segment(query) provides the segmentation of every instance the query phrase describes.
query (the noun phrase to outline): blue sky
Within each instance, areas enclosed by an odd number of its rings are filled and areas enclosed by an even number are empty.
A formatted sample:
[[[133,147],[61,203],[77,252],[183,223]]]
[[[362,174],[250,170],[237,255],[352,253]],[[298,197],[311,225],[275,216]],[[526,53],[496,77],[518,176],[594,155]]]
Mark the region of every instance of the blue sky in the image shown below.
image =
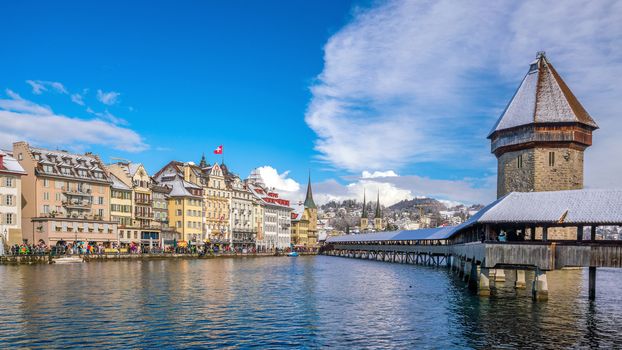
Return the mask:
[[[261,1],[39,2],[22,1],[0,4],[0,30],[4,34],[0,54],[0,119],[11,126],[0,132],[1,148],[20,138],[44,146],[96,152],[107,162],[117,157],[143,162],[152,173],[170,160],[198,161],[203,151],[211,162],[219,160],[211,151],[223,143],[226,163],[243,177],[259,166],[270,184],[300,198],[310,168],[320,201],[361,196],[363,189],[382,191],[384,204],[424,194],[468,202],[486,202],[494,197],[496,163],[485,137],[525,73],[536,52],[543,49],[601,127],[587,165],[610,158],[612,147],[619,147],[614,129],[621,124],[615,117],[620,89],[610,77],[622,71],[620,3],[575,1],[572,6],[561,2],[541,8],[537,1],[463,4],[449,1]],[[586,184],[595,187],[618,185],[613,176],[587,171]],[[603,172],[609,175],[622,169],[613,167]],[[581,13],[572,12],[572,8],[583,8]]]

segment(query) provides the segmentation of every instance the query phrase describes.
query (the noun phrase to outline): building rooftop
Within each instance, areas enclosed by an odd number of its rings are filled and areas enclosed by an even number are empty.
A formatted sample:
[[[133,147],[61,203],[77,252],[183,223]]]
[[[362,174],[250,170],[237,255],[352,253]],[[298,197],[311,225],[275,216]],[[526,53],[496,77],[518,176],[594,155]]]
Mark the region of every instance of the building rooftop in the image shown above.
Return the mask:
[[[383,241],[402,240],[441,240],[448,239],[465,229],[477,224],[504,224],[511,225],[532,224],[541,226],[616,225],[622,225],[622,189],[584,189],[578,190],[538,192],[513,192],[492,202],[462,224],[455,226],[451,226],[428,229],[396,231],[331,237],[326,241],[330,243],[345,242]]]
[[[536,60],[531,63],[530,68],[508,105],[489,134],[489,138],[497,131],[530,124],[549,123],[580,123],[596,129],[597,125],[556,71],[543,52],[539,52]]]
[[[18,174],[25,175],[26,173],[18,161],[14,158],[8,153],[4,151],[0,150],[0,172]]]

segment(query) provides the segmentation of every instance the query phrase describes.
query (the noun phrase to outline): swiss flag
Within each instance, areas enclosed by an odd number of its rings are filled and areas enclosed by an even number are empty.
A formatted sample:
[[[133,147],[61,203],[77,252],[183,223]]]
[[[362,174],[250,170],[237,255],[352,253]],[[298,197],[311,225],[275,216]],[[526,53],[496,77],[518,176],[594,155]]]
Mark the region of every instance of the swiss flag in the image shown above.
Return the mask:
[[[214,151],[214,154],[222,154],[223,152],[223,145],[218,146]]]

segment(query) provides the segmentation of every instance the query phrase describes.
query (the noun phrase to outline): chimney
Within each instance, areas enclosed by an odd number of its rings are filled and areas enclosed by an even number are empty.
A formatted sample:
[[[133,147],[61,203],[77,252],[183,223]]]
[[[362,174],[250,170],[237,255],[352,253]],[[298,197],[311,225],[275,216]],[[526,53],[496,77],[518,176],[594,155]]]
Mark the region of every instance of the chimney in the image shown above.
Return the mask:
[[[2,170],[6,169],[4,165],[4,154],[0,153],[0,170]]]

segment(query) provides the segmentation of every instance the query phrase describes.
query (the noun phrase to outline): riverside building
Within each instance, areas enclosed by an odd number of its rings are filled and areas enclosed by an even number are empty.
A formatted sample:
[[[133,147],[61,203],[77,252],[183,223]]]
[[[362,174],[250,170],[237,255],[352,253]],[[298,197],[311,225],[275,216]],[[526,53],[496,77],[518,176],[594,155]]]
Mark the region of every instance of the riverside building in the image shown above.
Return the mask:
[[[203,244],[206,237],[204,230],[204,212],[203,189],[200,185],[185,180],[184,177],[198,181],[199,177],[193,177],[194,172],[190,172],[189,164],[176,161],[171,161],[153,176],[158,186],[165,186],[171,189],[168,195],[168,215],[169,223],[179,235],[182,241],[192,244],[197,245]]]
[[[291,237],[292,243],[295,247],[310,248],[316,247],[318,242],[318,234],[317,221],[318,223],[317,207],[313,199],[310,177],[309,177],[306,195],[303,205],[298,207],[298,210],[293,211],[291,214]]]
[[[22,177],[22,194],[24,201],[22,208],[22,238],[32,244],[42,241],[49,245],[64,242],[81,241],[99,243],[109,246],[117,240],[117,222],[110,221],[110,198],[112,181],[103,163],[98,156],[91,153],[79,154],[34,147],[25,142],[15,142],[13,146],[13,154],[27,174]]]
[[[119,239],[122,244],[126,245],[132,243],[139,244],[144,247],[160,246],[160,225],[154,223],[152,190],[151,191],[152,181],[150,177],[142,164],[129,162],[119,162],[114,164],[108,165],[109,172],[117,178],[124,184],[131,189],[131,211],[132,217],[130,225],[124,225],[119,228]]]
[[[262,251],[278,249],[281,250],[289,248],[291,243],[291,209],[289,200],[279,198],[279,194],[272,189],[268,189],[261,181],[258,173],[254,170],[250,177],[246,182],[249,189],[253,195],[259,202],[262,208],[263,216],[263,229],[257,237],[256,245],[258,250]]]
[[[239,176],[230,172],[227,167],[223,164],[221,168],[224,174],[227,187],[231,194],[229,222],[231,230],[231,242],[234,247],[248,248],[255,247],[257,232],[254,203],[254,199],[252,194],[248,189],[245,183],[241,180]]]
[[[205,215],[204,219],[207,236],[211,243],[227,244],[231,244],[232,240],[230,221],[230,213],[232,196],[232,192],[228,187],[225,180],[226,165],[215,163],[212,165],[208,164],[203,156],[198,167],[199,171],[198,174],[199,180],[197,183],[203,187],[203,194],[205,206]]]
[[[22,243],[22,219],[21,215],[22,199],[22,184],[21,177],[27,174],[17,160],[4,151],[0,150],[0,240],[4,240],[4,243],[12,245]]]

